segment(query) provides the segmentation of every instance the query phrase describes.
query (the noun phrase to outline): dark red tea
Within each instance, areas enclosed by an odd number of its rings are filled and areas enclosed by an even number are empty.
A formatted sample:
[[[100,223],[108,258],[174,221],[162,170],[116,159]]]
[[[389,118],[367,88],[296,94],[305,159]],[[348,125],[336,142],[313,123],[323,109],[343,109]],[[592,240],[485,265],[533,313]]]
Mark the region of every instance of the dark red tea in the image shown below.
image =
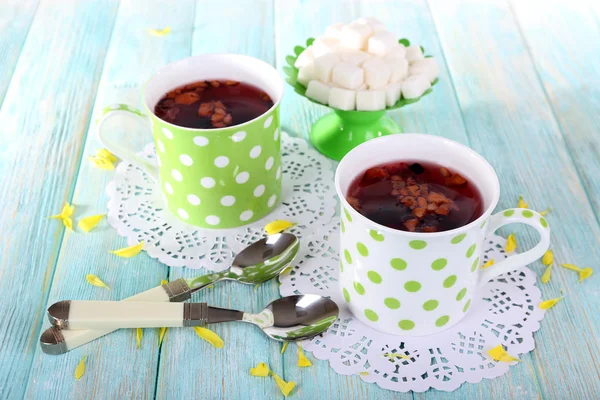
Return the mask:
[[[251,120],[263,114],[273,106],[273,101],[264,91],[252,85],[246,83],[228,80],[214,80],[210,81],[200,81],[185,85],[169,92],[156,104],[154,112],[158,117],[168,122],[182,127],[204,129],[219,128],[241,124]]]
[[[351,184],[347,197],[348,202],[360,213],[372,221],[394,229],[413,232],[438,232],[450,230],[466,225],[481,216],[483,212],[483,204],[481,196],[477,188],[460,175],[445,167],[432,163],[407,161],[393,163],[371,168]]]

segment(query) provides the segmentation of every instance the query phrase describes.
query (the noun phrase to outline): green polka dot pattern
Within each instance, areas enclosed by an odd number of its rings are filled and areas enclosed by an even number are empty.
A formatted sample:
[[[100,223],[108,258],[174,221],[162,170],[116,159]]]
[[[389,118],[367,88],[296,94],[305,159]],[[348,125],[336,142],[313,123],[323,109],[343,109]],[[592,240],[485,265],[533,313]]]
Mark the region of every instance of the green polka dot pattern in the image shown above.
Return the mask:
[[[393,258],[390,262],[391,267],[399,271],[405,270],[407,266],[407,265],[406,261],[400,258]]]
[[[464,289],[460,290],[456,297],[456,300],[459,301],[463,299],[466,294],[467,290],[466,288],[462,288]]]
[[[421,289],[422,285],[419,282],[415,281],[409,281],[405,283],[404,287],[406,291],[411,292],[417,292]]]
[[[370,281],[376,284],[380,284],[382,282],[382,278],[380,274],[372,270],[368,272],[367,275]]]
[[[471,300],[469,299],[465,304],[465,306],[463,308],[463,313],[466,313],[469,308],[471,304]]]
[[[347,289],[345,288],[343,288],[343,296],[346,301],[346,302],[350,302],[351,300],[350,295]]]
[[[359,242],[356,246],[359,253],[361,255],[364,257],[368,257],[369,253],[368,249],[367,248],[363,243]]]
[[[161,185],[167,208],[177,217],[189,224],[204,228],[222,229],[241,226],[258,220],[274,209],[280,197],[282,168],[281,163],[279,110],[277,109],[241,127],[234,126],[215,130],[197,130],[175,126],[151,115]]]
[[[440,258],[436,260],[431,264],[431,268],[436,271],[442,270],[442,269],[446,267],[447,263],[447,259],[443,258]]]
[[[533,212],[529,210],[524,210],[523,212],[522,210],[522,215],[527,218],[529,218],[533,217]]]
[[[479,260],[480,260],[478,256],[473,263],[471,267],[471,272],[475,272],[476,271],[478,266],[479,266]]]
[[[387,305],[385,306],[391,309],[397,309],[400,307],[400,303],[397,299],[390,297],[389,297],[384,300],[384,304]]]
[[[346,217],[346,219],[350,222],[352,222],[352,218],[349,212],[345,209],[344,208],[344,213]]]
[[[401,320],[398,324],[399,328],[403,330],[411,330],[415,327],[415,323],[413,321],[409,320]]]
[[[344,250],[344,257],[346,261],[348,264],[352,264],[352,258],[350,252],[348,250]]]
[[[437,327],[441,327],[447,324],[449,320],[449,316],[446,315],[441,317],[436,320],[435,324]]]
[[[425,248],[427,245],[426,241],[420,240],[413,240],[409,242],[409,246],[414,249],[416,250],[420,250]]]
[[[456,275],[452,275],[450,276],[444,280],[443,285],[445,288],[449,288],[453,286],[456,283],[457,277]]]
[[[423,309],[427,311],[431,311],[436,309],[438,307],[439,303],[437,300],[427,300],[423,305]]]
[[[514,214],[514,210],[507,210],[502,214],[506,217],[509,217],[513,215]]]
[[[543,218],[540,218],[540,223],[544,228],[548,228],[548,224],[545,218],[541,217]]]
[[[454,237],[451,241],[452,244],[457,244],[461,242],[466,236],[466,234],[464,233],[459,235],[458,235]]]
[[[384,237],[383,234],[379,233],[378,232],[374,230],[370,230],[370,236],[376,241],[380,242],[384,241]]]
[[[466,256],[468,258],[470,258],[475,252],[476,248],[476,244],[472,244],[467,251]]]
[[[358,294],[363,295],[365,294],[365,290],[362,284],[358,282],[354,282],[354,286],[353,284],[355,290]]]
[[[366,309],[364,313],[367,318],[371,321],[376,322],[379,318],[376,312],[372,310],[368,309]]]

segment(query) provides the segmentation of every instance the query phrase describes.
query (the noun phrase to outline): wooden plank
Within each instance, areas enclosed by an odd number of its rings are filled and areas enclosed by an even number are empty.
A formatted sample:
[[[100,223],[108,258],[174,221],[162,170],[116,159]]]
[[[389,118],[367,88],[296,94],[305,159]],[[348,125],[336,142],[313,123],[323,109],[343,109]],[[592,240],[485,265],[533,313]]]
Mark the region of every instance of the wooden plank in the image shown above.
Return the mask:
[[[557,263],[568,262],[584,265],[596,265],[600,252],[597,245],[600,233],[592,207],[561,131],[509,7],[504,1],[476,2],[472,1],[450,2],[431,0],[430,5],[450,68],[472,147],[486,157],[499,173],[502,189],[499,209],[514,206],[519,194],[523,194],[533,208],[542,209],[549,205],[554,209],[549,217],[553,233],[552,245]],[[521,398],[525,396],[541,396],[551,398],[588,398],[590,394],[600,392],[598,377],[599,365],[597,361],[599,321],[599,301],[596,288],[599,280],[597,275],[578,285],[575,273],[555,267],[553,279],[541,288],[544,298],[557,297],[562,289],[566,295],[561,304],[547,313],[540,331],[535,335],[537,350],[522,358],[533,362],[539,382],[535,390],[510,390],[510,396],[497,398]],[[535,235],[519,230],[518,237],[522,249],[533,246]],[[588,62],[579,55],[571,53],[563,55],[580,63]],[[511,375],[524,373],[525,364],[511,369]],[[494,380],[494,386],[506,384],[506,378]],[[542,267],[537,263],[532,266],[541,273]],[[544,26],[548,26],[544,7]]]
[[[0,32],[4,32],[0,37],[0,69],[0,104],[2,104],[5,95],[24,43],[37,7],[38,0],[27,0],[25,1],[15,0],[0,3]]]
[[[157,382],[156,397],[160,399],[186,399],[199,397],[209,399],[258,399],[278,397],[278,391],[272,379],[251,377],[248,370],[259,362],[266,362],[286,379],[279,352],[280,345],[266,337],[256,327],[241,323],[229,323],[209,327],[225,340],[225,348],[217,349],[198,337],[192,329],[170,329],[162,351]],[[201,0],[196,3],[195,26],[192,54],[219,52],[239,53],[254,56],[272,64],[275,63],[273,19],[273,5],[271,0],[232,0],[216,2],[208,0]],[[277,282],[271,281],[260,286],[256,291],[254,287],[232,282],[220,283],[193,296],[192,301],[204,301],[214,306],[257,311],[279,296]],[[172,268],[170,272],[170,280],[199,275],[207,271]]]
[[[153,398],[159,355],[156,329],[145,329],[141,349],[136,349],[135,330],[122,330],[102,338],[62,356],[50,356],[42,353],[37,347],[38,336],[34,337],[33,345],[36,352],[25,398],[70,398],[93,399],[116,398]],[[194,0],[167,3],[160,1],[135,0],[122,2],[119,7],[110,44],[106,41],[103,47],[108,49],[96,100],[93,105],[94,115],[91,120],[95,121],[104,107],[119,101],[136,106],[140,103],[142,88],[146,80],[159,68],[168,63],[188,56],[192,39]],[[97,229],[87,234],[80,232],[66,234],[60,249],[48,304],[63,299],[119,300],[156,286],[167,276],[168,268],[143,253],[131,259],[121,259],[107,252],[127,245],[104,220]],[[90,125],[73,196],[77,217],[106,212],[107,197],[104,189],[114,173],[91,167],[86,158],[102,147],[97,140],[94,122]],[[151,140],[151,134],[140,130],[138,126],[124,122],[118,127],[120,132],[125,131],[123,144],[139,150]],[[110,291],[88,285],[83,278],[88,273],[94,273],[112,287]],[[84,354],[88,356],[86,374],[79,382],[73,378],[74,368]],[[147,28],[161,28],[169,26],[173,29],[168,36],[156,37],[147,34]],[[99,13],[101,7],[91,4],[78,11],[79,15]],[[101,33],[97,30],[91,30],[93,36]],[[38,308],[43,312],[45,302]]]
[[[7,92],[0,116],[2,130],[0,144],[0,177],[2,213],[0,213],[0,310],[6,319],[0,327],[0,358],[4,363],[0,371],[0,398],[22,398],[43,319],[44,310],[59,248],[64,234],[64,228],[54,220],[46,220],[48,216],[59,212],[64,202],[70,200],[90,113],[117,7],[114,2],[92,5],[74,4],[65,8],[52,1],[43,1],[39,6]]]

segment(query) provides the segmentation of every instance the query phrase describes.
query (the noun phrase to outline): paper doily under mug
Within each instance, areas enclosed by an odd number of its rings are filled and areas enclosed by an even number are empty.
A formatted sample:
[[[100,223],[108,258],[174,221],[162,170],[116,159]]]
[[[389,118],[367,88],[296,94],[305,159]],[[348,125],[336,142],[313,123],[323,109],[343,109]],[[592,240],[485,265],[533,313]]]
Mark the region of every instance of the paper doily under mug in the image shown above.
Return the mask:
[[[222,230],[209,230],[190,226],[175,218],[165,207],[158,185],[140,169],[124,161],[117,166],[114,178],[107,186],[109,200],[107,217],[109,224],[117,230],[119,235],[127,237],[129,245],[145,241],[144,249],[150,256],[171,267],[206,268],[213,271],[220,271],[229,267],[235,255],[248,245],[264,236],[264,226],[275,219],[284,219],[297,223],[290,231],[300,238],[310,234],[331,221],[338,205],[334,185],[334,164],[311,147],[306,141],[283,133],[281,139],[283,182],[281,201],[272,212],[263,219],[242,227]],[[148,144],[140,154],[155,164],[156,160],[154,144]]]
[[[423,337],[400,337],[379,332],[352,318],[338,287],[339,256],[339,223],[334,221],[304,240],[294,268],[280,277],[280,292],[282,296],[303,293],[318,294],[331,297],[340,307],[340,316],[334,325],[322,336],[304,342],[303,347],[318,359],[327,360],[337,373],[347,375],[360,374],[363,381],[377,383],[381,388],[402,392],[413,391],[422,392],[432,388],[447,391],[455,390],[465,382],[478,383],[484,378],[491,379],[506,373],[512,363],[497,362],[489,357],[486,351],[502,343],[507,349],[508,353],[514,356],[532,351],[535,347],[533,333],[538,330],[545,313],[538,306],[541,301],[541,293],[535,285],[537,276],[528,268],[502,275],[484,285],[473,299],[470,310],[458,324],[441,333]],[[483,262],[492,259],[499,261],[507,258],[503,250],[507,239],[493,235],[487,239]],[[408,357],[404,358],[386,356],[390,352]]]

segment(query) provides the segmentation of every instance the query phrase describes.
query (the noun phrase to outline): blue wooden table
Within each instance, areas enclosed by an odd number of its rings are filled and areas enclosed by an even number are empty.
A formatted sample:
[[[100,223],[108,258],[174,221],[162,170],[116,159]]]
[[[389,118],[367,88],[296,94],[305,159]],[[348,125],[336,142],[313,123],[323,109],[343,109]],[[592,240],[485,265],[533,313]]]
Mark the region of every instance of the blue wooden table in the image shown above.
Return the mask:
[[[264,360],[285,379],[299,382],[292,397],[311,399],[395,398],[520,399],[591,399],[600,397],[600,162],[600,5],[599,1],[497,0],[490,1],[424,0],[354,1],[290,0],[186,0],[172,1],[140,0],[12,0],[0,2],[0,399],[103,399],[107,398],[234,399],[282,398],[271,380],[249,377],[248,368]],[[157,331],[145,329],[141,350],[136,347],[135,332],[122,330],[61,356],[45,356],[38,347],[39,334],[47,327],[45,308],[59,299],[121,299],[155,286],[162,280],[193,276],[198,272],[168,268],[144,254],[125,260],[107,253],[126,244],[105,222],[89,234],[69,231],[48,216],[58,213],[65,202],[73,202],[79,216],[104,213],[107,202],[105,187],[112,173],[92,168],[86,159],[100,148],[93,124],[104,106],[116,102],[139,104],[142,84],[159,67],[190,55],[213,52],[234,52],[252,55],[281,68],[294,47],[336,21],[348,22],[365,15],[376,15],[397,34],[423,46],[440,61],[441,77],[433,93],[420,102],[389,114],[407,131],[440,135],[465,143],[484,155],[497,170],[503,187],[499,209],[514,207],[520,194],[537,210],[553,207],[548,219],[553,229],[552,247],[557,261],[596,268],[595,276],[578,285],[576,273],[555,266],[552,281],[540,287],[545,299],[565,295],[564,300],[546,314],[536,338],[536,349],[499,379],[461,386],[456,392],[393,393],[362,382],[359,376],[339,376],[322,360],[302,370],[297,367],[295,350],[280,354],[280,347],[252,327],[235,324],[214,327],[227,346],[216,350],[187,329],[170,329],[161,348],[157,348]],[[196,298],[224,307],[257,309],[279,295],[276,281],[255,288],[225,283],[203,292]],[[312,123],[327,111],[288,90],[282,109],[282,125],[288,133],[306,137]],[[86,284],[85,274],[96,273],[113,288],[109,291]],[[531,247],[537,238],[531,231],[518,231],[520,249]],[[74,367],[87,354],[87,372],[79,382],[74,379]],[[157,37],[147,34],[147,28],[172,27],[169,36]],[[140,148],[151,139],[132,135],[130,145]],[[538,262],[531,267],[541,276],[544,267]]]

